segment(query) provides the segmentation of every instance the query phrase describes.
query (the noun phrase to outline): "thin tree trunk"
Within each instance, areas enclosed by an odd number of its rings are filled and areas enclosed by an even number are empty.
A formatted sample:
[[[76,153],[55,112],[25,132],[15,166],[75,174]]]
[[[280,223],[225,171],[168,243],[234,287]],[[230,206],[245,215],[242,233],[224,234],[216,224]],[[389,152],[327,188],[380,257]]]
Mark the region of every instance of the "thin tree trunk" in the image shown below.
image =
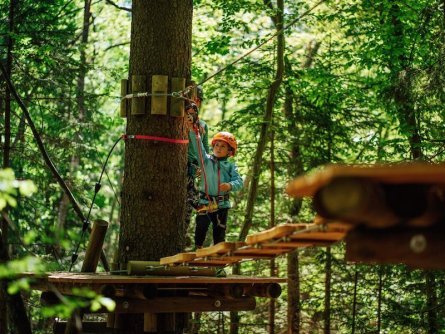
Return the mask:
[[[330,334],[330,330],[331,324],[330,320],[331,314],[331,287],[332,265],[332,260],[331,247],[327,247],[326,255],[325,276],[325,289],[324,312],[323,316],[324,318],[324,334]]]
[[[280,33],[277,37],[277,68],[274,80],[269,87],[266,103],[266,109],[264,114],[257,147],[254,160],[252,174],[252,178],[249,189],[247,201],[245,218],[239,238],[240,241],[244,241],[251,227],[255,200],[257,196],[259,180],[261,169],[262,159],[268,137],[268,133],[271,122],[272,122],[274,106],[277,94],[282,81],[284,69],[284,51],[285,43],[284,34]],[[275,17],[276,23],[276,30],[279,31],[283,28],[283,22],[284,0],[277,0],[277,12]]]
[[[91,0],[85,0],[84,2],[83,21],[80,48],[79,74],[77,78],[76,97],[78,114],[73,116],[78,119],[79,124],[81,124],[85,121],[86,117],[85,90],[85,79],[88,71],[87,56],[86,50],[88,45],[91,14]],[[70,202],[67,194],[63,192],[59,204],[57,225],[56,229],[57,233],[56,251],[60,251],[59,238],[62,234],[65,228],[68,209]],[[74,175],[80,163],[79,153],[76,149],[71,157],[70,168],[70,174]],[[74,142],[76,143],[80,141],[83,126],[79,126],[78,132],[76,132]]]
[[[300,288],[299,265],[299,253],[297,248],[295,251],[289,253],[287,257],[288,296],[288,307],[287,311],[288,327],[288,334],[299,334],[300,332],[301,311],[300,294]]]
[[[288,308],[287,312],[288,330],[288,334],[296,334],[300,333],[300,322],[301,316],[300,293],[299,264],[299,256],[298,249],[288,255],[287,259],[288,265],[287,271],[288,281]],[[289,125],[288,130],[290,133],[294,132],[297,124],[298,118],[293,109],[293,92],[290,85],[286,84],[285,89],[284,115],[289,121]],[[300,149],[300,145],[297,139],[291,143],[291,160],[289,166],[289,175],[294,176],[298,176],[304,172]],[[308,68],[312,65],[313,59],[318,50],[320,43],[316,42],[310,42],[307,47],[306,58],[302,65],[303,69]],[[294,198],[289,213],[291,217],[297,217],[301,208],[302,199]],[[291,64],[286,60],[286,76],[291,77],[292,73]]]
[[[435,334],[439,333],[439,328],[437,312],[437,302],[436,283],[435,274],[431,271],[425,271],[425,280],[427,300],[427,308],[428,330],[427,328],[428,334]]]
[[[401,53],[390,65],[394,90],[394,100],[397,111],[397,115],[402,128],[408,129],[407,137],[410,148],[412,158],[416,160],[423,159],[422,142],[420,134],[420,127],[416,116],[415,101],[413,94],[413,86],[414,72],[411,68],[409,57],[403,52],[399,50],[405,50],[403,25],[399,17],[401,14],[399,4],[394,3],[391,8],[391,21],[393,28],[393,32],[395,39],[398,43],[393,47]],[[437,297],[434,273],[429,271],[425,271],[426,296],[428,308],[428,333],[438,333],[437,310]]]
[[[353,296],[352,315],[351,334],[355,334],[355,329],[357,310],[357,293],[358,283],[359,273],[357,269],[355,270],[354,281],[354,289]]]
[[[266,109],[263,118],[263,122],[261,127],[260,134],[253,164],[251,180],[248,193],[246,212],[240,234],[238,240],[243,241],[245,240],[252,224],[253,211],[255,202],[257,196],[259,179],[261,170],[262,159],[268,137],[268,132],[273,116],[273,112],[276,96],[282,80],[284,69],[284,34],[280,33],[277,37],[277,68],[274,80],[269,87],[266,103]],[[279,31],[283,28],[283,22],[284,0],[277,0],[277,12],[275,18],[272,18],[275,24],[276,30]],[[230,315],[231,322],[230,327],[230,334],[237,334],[239,329],[239,316],[237,312],[231,312]],[[234,266],[234,273],[239,274],[239,266]]]
[[[272,228],[275,226],[275,160],[275,156],[274,152],[275,148],[274,134],[274,130],[272,128],[270,135],[270,175],[271,179],[270,188],[270,222],[269,227]],[[275,299],[269,299],[269,318],[268,322],[269,326],[268,330],[269,334],[275,334],[275,312],[276,314],[275,305]],[[276,266],[275,261],[273,258],[270,262],[270,274],[272,277],[276,277]]]
[[[380,266],[378,272],[379,279],[378,290],[378,299],[377,318],[377,333],[379,334],[381,329],[381,313],[382,301],[383,281],[383,268],[384,267]]]

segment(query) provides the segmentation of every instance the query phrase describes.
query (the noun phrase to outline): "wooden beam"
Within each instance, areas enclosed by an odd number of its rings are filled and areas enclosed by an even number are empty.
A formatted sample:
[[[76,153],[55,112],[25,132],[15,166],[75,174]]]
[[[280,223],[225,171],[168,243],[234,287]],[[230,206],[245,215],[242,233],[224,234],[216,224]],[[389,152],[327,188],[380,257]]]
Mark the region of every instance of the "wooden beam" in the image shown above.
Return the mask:
[[[189,296],[185,297],[162,297],[149,300],[121,299],[117,299],[115,313],[158,313],[181,312],[203,312],[226,311],[241,311],[254,310],[256,305],[255,298],[251,297],[235,298],[227,298],[223,297],[219,298],[210,297]]]
[[[184,117],[184,102],[183,98],[174,96],[171,98],[170,111],[170,115],[176,117]],[[185,78],[181,78],[173,77],[171,81],[171,89],[172,93],[182,91],[185,89]]]
[[[106,322],[94,321],[83,321],[82,324],[82,332],[85,333],[95,333],[108,334],[112,334],[113,332],[111,328],[107,328],[107,323]],[[56,321],[55,323],[54,321],[53,332],[55,334],[63,334],[67,325],[67,321]]]
[[[152,75],[152,87],[151,108],[151,114],[163,115],[167,115],[167,100],[168,80],[168,76],[162,75]],[[159,94],[158,96],[155,94]]]
[[[417,228],[406,226],[401,226],[388,229],[375,229],[360,227],[350,231],[345,239],[346,243],[346,261],[376,264],[405,264],[413,268],[432,269],[445,269],[445,248],[444,244],[445,234],[445,227],[441,226],[437,226],[430,228]]]

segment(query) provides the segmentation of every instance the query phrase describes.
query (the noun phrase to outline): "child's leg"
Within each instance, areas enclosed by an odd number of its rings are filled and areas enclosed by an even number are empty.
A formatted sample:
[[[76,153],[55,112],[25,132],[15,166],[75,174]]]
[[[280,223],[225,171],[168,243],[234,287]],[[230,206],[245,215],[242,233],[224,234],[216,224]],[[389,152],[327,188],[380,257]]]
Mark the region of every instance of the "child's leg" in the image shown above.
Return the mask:
[[[228,209],[219,209],[219,210],[213,213],[212,213],[213,235],[213,240],[215,245],[220,242],[221,242],[225,241],[226,227],[227,220],[228,214]]]
[[[195,246],[198,247],[202,247],[207,233],[208,228],[210,224],[210,219],[207,214],[198,214],[196,217],[195,238]]]

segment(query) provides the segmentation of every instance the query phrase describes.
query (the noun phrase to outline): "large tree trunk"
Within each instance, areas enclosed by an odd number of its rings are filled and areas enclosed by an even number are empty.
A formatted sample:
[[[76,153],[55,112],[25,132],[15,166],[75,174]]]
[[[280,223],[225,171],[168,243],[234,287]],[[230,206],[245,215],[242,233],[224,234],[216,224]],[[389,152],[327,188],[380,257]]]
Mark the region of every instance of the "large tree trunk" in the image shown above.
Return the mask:
[[[172,255],[180,252],[184,242],[183,227],[185,204],[187,145],[138,140],[126,141],[124,177],[122,193],[121,226],[119,242],[119,265],[123,269],[129,260],[158,260],[162,257]],[[151,75],[164,75],[189,79],[191,64],[191,34],[193,5],[191,0],[152,1],[146,0],[134,0],[133,5],[132,31],[130,53],[130,80],[132,75],[145,75],[148,89],[151,93]],[[166,137],[176,139],[186,139],[188,134],[183,118],[156,115],[147,114],[140,116],[127,116],[127,134],[136,134]],[[125,317],[123,329],[119,333],[143,333],[142,315]],[[146,110],[150,110],[150,99],[147,99]],[[165,328],[158,327],[158,332],[165,332]]]

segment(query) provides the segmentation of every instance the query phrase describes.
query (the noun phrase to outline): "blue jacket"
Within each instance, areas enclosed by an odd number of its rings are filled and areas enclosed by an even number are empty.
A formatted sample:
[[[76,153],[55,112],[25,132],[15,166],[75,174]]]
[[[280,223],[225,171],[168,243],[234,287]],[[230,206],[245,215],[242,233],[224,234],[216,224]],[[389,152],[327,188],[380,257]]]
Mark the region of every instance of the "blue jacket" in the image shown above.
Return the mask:
[[[231,192],[238,191],[243,188],[243,181],[240,175],[239,175],[237,166],[226,158],[219,159],[212,155],[206,153],[202,141],[198,140],[202,154],[202,162],[198,156],[198,161],[202,171],[199,186],[199,190],[202,194],[206,192],[205,186],[207,182],[208,195],[213,196],[222,196]],[[198,152],[196,134],[192,131],[190,131],[189,136],[192,147]],[[227,192],[218,192],[219,184],[223,183],[231,183],[231,191]],[[231,208],[230,200],[225,199],[218,202],[219,208]],[[208,199],[200,197],[199,204],[208,204]],[[218,169],[219,171],[219,178],[218,175]]]

